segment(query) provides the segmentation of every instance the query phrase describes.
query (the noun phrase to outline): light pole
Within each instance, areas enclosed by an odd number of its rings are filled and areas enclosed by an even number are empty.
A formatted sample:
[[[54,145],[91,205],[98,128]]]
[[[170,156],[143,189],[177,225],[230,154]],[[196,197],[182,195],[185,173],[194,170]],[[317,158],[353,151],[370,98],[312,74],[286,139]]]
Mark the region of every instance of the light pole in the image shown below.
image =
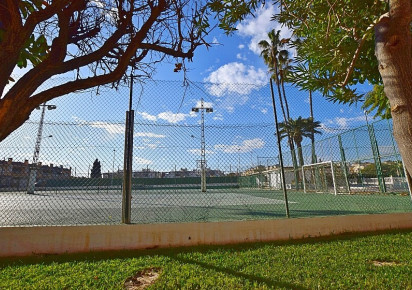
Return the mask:
[[[37,168],[39,156],[42,137],[43,125],[44,123],[45,109],[52,110],[56,109],[56,105],[48,105],[45,103],[36,108],[39,109],[42,107],[42,111],[38,129],[36,142],[32,162],[32,167],[29,174],[29,179],[28,183],[27,192],[29,194],[34,194],[35,184],[36,182]],[[47,136],[52,138],[52,135]]]
[[[204,112],[208,113],[212,113],[214,108],[210,107],[205,107],[203,98],[201,98],[201,100],[200,107],[194,107],[192,108],[192,112],[197,112],[201,111],[201,158],[200,162],[201,172],[201,190],[202,192],[206,192],[206,170],[205,145],[205,141],[204,116]]]
[[[242,149],[238,148],[238,166],[237,173],[238,177],[240,174],[240,150]]]
[[[116,149],[113,149],[113,161],[112,170],[111,187],[113,184],[114,173],[115,163],[115,159]]]

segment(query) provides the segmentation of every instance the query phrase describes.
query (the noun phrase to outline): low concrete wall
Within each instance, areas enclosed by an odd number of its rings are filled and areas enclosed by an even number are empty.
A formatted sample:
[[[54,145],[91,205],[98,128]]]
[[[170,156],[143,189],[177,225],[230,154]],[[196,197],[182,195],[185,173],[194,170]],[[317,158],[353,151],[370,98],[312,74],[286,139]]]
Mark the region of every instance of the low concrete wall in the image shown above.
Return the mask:
[[[108,225],[39,227],[12,227],[0,228],[0,257],[23,256],[35,254],[53,254],[130,249],[147,249],[161,247],[177,247],[184,246],[230,244],[235,243],[297,239],[333,235],[351,232],[367,232],[394,229],[412,229],[412,213],[403,213],[400,214],[362,215],[285,219],[250,221],[217,222],[203,223],[160,224]]]

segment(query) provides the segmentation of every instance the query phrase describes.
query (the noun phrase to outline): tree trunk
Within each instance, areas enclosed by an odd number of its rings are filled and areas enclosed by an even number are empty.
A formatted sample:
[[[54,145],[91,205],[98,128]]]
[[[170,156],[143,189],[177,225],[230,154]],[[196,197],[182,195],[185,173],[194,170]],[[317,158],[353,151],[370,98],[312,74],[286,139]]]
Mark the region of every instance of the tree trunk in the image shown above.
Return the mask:
[[[311,136],[311,160],[312,164],[316,163],[317,161],[315,147],[315,140],[314,127],[312,127]],[[314,122],[313,105],[313,101],[312,92],[313,91],[309,90],[309,99],[310,113],[310,117]]]
[[[297,190],[299,190],[299,175],[298,164],[296,156],[296,154],[294,146],[292,139],[293,138],[290,138],[288,139],[290,151],[291,153],[292,163],[294,171],[295,181],[296,181],[295,188]]]
[[[390,12],[382,16],[375,28],[375,53],[379,63],[379,69],[384,85],[384,91],[390,102],[393,125],[394,136],[396,140],[403,160],[408,173],[412,173],[412,70],[411,37],[410,29],[411,15],[411,0],[389,0]]]
[[[288,116],[286,115],[284,105],[281,91],[280,86],[280,82],[278,74],[278,69],[276,64],[275,67],[275,80],[278,92],[279,99],[281,108],[282,109],[282,113],[284,118],[284,122],[288,121]]]
[[[282,79],[281,83],[283,94],[285,105],[287,118],[288,120],[290,119],[290,115],[288,103],[286,96],[284,84],[284,82]]]
[[[302,167],[304,164],[304,160],[303,153],[302,149],[301,144],[297,144],[297,148],[299,161],[299,167]]]
[[[17,102],[12,99],[0,99],[0,118],[1,122],[0,127],[0,142],[4,139],[15,130],[21,126],[25,121],[29,119],[30,114],[34,108],[32,106],[28,106],[25,102]]]

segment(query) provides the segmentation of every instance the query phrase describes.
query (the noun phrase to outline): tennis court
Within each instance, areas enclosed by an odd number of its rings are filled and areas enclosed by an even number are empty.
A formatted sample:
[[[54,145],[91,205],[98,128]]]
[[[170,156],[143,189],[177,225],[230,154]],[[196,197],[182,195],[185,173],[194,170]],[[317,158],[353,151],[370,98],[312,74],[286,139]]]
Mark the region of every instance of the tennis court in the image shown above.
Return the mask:
[[[198,189],[167,189],[133,190],[132,197],[132,223],[185,222],[240,220],[279,218],[285,217],[285,203],[282,191],[251,189],[234,189],[210,189],[206,192],[202,192]],[[61,190],[55,191],[38,191],[35,195],[30,195],[23,192],[8,192],[0,193],[0,226],[45,225],[107,224],[117,224],[121,222],[122,196],[120,189],[106,189]],[[412,211],[412,204],[409,196],[397,194],[351,195],[337,195],[288,191],[288,203],[291,217],[298,217],[377,213],[402,212]]]

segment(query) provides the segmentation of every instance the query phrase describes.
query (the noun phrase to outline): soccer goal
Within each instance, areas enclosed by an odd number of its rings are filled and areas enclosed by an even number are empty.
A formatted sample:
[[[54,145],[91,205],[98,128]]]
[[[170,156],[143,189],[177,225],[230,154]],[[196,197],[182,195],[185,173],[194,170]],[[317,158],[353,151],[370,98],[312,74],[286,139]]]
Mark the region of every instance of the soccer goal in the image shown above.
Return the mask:
[[[324,162],[316,163],[302,166],[302,175],[304,190],[305,193],[309,192],[324,193],[330,193],[335,195],[342,194],[350,194],[350,189],[347,170],[344,165],[339,162],[328,161]]]

